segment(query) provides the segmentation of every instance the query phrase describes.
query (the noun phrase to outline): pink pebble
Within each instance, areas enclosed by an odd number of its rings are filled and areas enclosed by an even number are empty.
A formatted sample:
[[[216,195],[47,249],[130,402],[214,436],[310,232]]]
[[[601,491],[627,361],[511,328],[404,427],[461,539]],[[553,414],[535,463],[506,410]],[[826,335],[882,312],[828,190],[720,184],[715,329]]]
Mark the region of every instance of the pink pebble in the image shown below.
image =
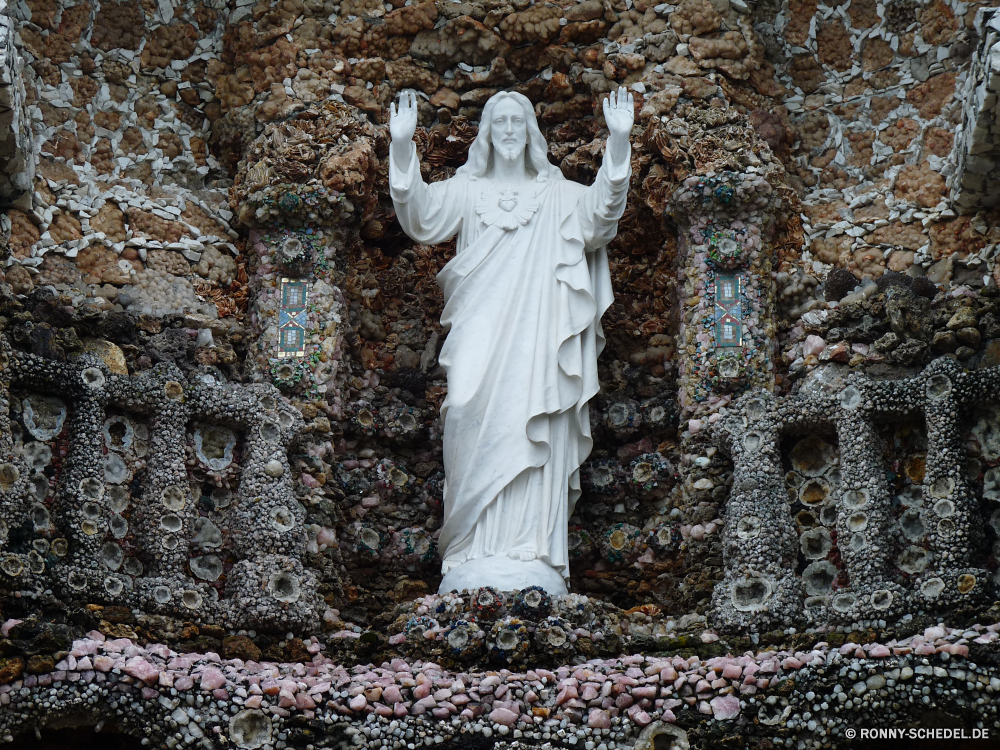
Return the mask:
[[[202,690],[211,691],[225,686],[226,682],[225,677],[220,670],[214,667],[208,667],[202,673],[200,683]]]
[[[742,670],[740,666],[736,664],[729,664],[724,667],[722,674],[722,677],[726,679],[739,679],[742,675]]]
[[[352,711],[359,712],[364,710],[367,706],[367,700],[363,694],[354,697],[350,700],[349,705]]]
[[[605,710],[595,708],[590,710],[587,723],[588,727],[604,729],[610,728],[611,724],[609,715]]]
[[[808,335],[803,343],[802,348],[804,356],[817,355],[821,353],[826,346],[826,342],[822,337],[814,335]]]
[[[114,660],[110,657],[102,655],[96,655],[93,660],[93,666],[98,671],[107,672],[114,668]]]
[[[124,668],[124,672],[135,678],[150,683],[155,683],[158,679],[160,672],[159,668],[151,664],[139,656],[135,656],[127,661]]]
[[[424,682],[416,686],[413,690],[413,697],[419,700],[427,697],[431,694],[432,688],[432,683],[428,681],[429,682]]]
[[[258,695],[254,695],[247,699],[243,705],[247,708],[254,709],[259,708],[262,702],[262,696]]]
[[[874,645],[869,652],[869,656],[876,658],[884,658],[890,656],[891,654],[890,650],[886,646],[879,644]]]
[[[175,689],[180,690],[188,690],[192,688],[194,684],[193,679],[189,676],[183,675],[175,678],[174,685]]]
[[[491,722],[505,726],[512,727],[516,722],[519,715],[513,711],[506,708],[496,708],[490,713],[489,718]]]
[[[316,708],[316,702],[310,695],[303,693],[298,693],[296,696],[296,708],[299,710],[311,710]]]

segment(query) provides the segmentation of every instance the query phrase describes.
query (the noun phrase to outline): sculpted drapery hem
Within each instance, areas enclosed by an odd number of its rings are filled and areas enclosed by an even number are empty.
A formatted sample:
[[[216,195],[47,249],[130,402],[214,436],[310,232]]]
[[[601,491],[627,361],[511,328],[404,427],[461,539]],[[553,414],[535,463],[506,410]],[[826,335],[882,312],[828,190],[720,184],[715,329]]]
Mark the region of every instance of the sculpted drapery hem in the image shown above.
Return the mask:
[[[592,447],[587,401],[598,392],[596,360],[605,342],[599,320],[613,300],[605,246],[614,236],[624,207],[630,172],[628,157],[619,165],[606,160],[591,188],[556,177],[537,180],[518,197],[523,205],[537,206],[527,223],[512,230],[486,225],[476,209],[486,191],[497,189],[490,181],[460,173],[447,181],[427,185],[421,180],[416,150],[412,145],[406,171],[397,170],[394,154],[390,156],[390,190],[402,228],[414,240],[427,244],[442,243],[458,233],[457,254],[437,276],[446,301],[441,324],[450,331],[438,359],[448,374],[448,394],[441,409],[444,424],[445,518],[439,540],[445,572],[467,560],[505,553],[517,559],[540,558],[568,578],[567,521],[580,494],[579,469]]]

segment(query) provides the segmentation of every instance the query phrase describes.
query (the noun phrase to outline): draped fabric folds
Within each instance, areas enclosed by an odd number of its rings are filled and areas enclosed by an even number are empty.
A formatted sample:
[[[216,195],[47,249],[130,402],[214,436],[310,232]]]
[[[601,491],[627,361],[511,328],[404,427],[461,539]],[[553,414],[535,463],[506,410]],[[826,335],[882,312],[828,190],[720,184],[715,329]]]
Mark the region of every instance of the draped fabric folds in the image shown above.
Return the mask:
[[[613,299],[605,245],[614,237],[624,207],[630,171],[627,157],[620,166],[605,161],[592,187],[557,178],[532,183],[534,214],[516,230],[487,225],[475,209],[498,187],[489,180],[462,174],[429,186],[422,181],[415,149],[412,145],[407,169],[401,172],[390,155],[390,189],[400,223],[410,238],[425,244],[438,244],[458,234],[457,254],[437,276],[446,301],[441,323],[449,331],[438,360],[447,372],[448,392],[442,408],[445,483],[445,517],[439,540],[444,573],[469,560],[500,555],[522,560],[541,559],[568,578],[567,524],[580,493],[579,468],[592,449],[588,402],[598,391],[597,358],[605,342],[599,320]]]

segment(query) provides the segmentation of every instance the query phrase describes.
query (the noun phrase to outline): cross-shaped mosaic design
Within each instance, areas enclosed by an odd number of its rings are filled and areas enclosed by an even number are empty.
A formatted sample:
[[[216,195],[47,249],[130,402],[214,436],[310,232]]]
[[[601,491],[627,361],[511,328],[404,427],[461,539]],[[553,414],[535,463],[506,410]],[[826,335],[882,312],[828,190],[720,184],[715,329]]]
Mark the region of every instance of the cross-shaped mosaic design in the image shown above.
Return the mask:
[[[306,306],[307,298],[307,287],[305,282],[282,277],[280,291],[278,358],[301,357],[305,356],[305,335],[308,323]]]

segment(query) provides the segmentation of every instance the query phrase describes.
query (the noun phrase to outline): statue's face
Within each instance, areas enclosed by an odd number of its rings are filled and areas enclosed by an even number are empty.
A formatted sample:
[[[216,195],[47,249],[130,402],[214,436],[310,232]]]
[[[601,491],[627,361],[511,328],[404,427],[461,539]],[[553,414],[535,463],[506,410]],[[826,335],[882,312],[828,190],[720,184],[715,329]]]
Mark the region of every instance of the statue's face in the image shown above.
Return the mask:
[[[500,156],[506,159],[516,158],[525,150],[527,139],[527,124],[523,109],[513,99],[503,99],[493,109],[491,125],[491,140],[495,150]]]

